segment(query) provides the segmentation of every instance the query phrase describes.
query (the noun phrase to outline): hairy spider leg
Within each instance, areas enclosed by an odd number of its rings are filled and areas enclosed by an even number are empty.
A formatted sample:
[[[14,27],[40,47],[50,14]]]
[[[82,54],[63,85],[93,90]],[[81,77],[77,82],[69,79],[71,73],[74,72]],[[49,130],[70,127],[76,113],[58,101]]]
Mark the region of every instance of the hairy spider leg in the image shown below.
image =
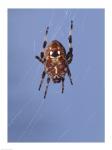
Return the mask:
[[[38,90],[40,91],[42,85],[45,77],[46,73],[47,72],[43,71],[41,76],[41,80]]]
[[[64,80],[65,80],[63,76],[62,78],[62,94],[64,91]]]
[[[48,39],[47,38],[49,27],[47,26],[45,33],[45,35],[43,44],[43,48],[44,50],[47,45]]]
[[[47,93],[50,80],[49,76],[47,79],[47,83],[44,95],[44,100],[46,97]]]
[[[69,50],[67,54],[67,61],[69,65],[71,63],[73,58],[73,54],[72,41],[72,37],[73,25],[73,21],[71,19],[71,24],[69,34],[68,41],[69,39]]]
[[[35,56],[35,57],[39,62],[43,63],[42,59],[38,56]]]
[[[73,85],[72,78],[71,77],[71,73],[69,67],[67,67],[67,71],[70,81],[71,85]]]
[[[45,33],[45,35],[43,45],[43,49],[45,49],[47,45],[47,38],[49,27],[47,27]],[[44,52],[41,52],[40,54],[40,58],[39,56],[35,56],[36,60],[37,59],[42,63],[44,63],[45,59],[44,58]]]

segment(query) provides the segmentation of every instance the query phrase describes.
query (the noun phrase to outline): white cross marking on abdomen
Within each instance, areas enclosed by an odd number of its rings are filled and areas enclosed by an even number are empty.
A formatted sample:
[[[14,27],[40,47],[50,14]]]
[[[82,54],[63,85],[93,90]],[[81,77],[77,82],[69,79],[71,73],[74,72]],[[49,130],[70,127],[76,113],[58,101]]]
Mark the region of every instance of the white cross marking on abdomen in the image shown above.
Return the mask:
[[[59,73],[58,72],[58,70],[56,66],[54,67],[55,71],[55,74]]]

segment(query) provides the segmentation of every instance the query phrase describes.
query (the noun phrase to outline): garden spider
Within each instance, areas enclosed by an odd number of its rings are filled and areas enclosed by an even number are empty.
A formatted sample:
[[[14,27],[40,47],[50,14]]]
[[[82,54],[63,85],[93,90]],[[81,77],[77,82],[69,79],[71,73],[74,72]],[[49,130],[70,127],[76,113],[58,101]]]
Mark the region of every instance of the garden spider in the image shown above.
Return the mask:
[[[46,74],[48,75],[47,79],[47,83],[44,95],[44,98],[46,98],[47,93],[49,84],[51,79],[53,82],[54,83],[58,83],[62,82],[62,94],[64,91],[64,82],[66,73],[67,73],[71,83],[72,86],[73,84],[71,77],[71,73],[69,68],[69,64],[72,62],[73,56],[72,39],[73,21],[71,21],[71,24],[68,38],[69,44],[69,50],[67,54],[66,55],[66,51],[64,47],[59,41],[55,40],[51,41],[51,43],[47,44],[47,38],[49,27],[46,28],[45,37],[43,44],[43,50],[40,54],[40,58],[39,56],[35,56],[44,66],[44,71],[42,72],[40,85],[39,86],[39,90],[40,90],[44,80]]]

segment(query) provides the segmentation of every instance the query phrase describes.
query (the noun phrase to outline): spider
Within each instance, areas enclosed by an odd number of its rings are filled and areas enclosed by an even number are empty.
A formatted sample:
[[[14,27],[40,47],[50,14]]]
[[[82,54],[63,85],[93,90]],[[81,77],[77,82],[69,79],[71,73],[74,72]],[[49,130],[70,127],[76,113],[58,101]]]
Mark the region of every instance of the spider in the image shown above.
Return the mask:
[[[47,74],[47,83],[44,95],[44,98],[46,98],[47,93],[49,84],[51,79],[53,82],[54,83],[58,83],[62,82],[62,94],[64,91],[64,84],[65,76],[67,73],[70,80],[71,85],[73,85],[72,79],[71,77],[71,73],[69,68],[69,64],[72,62],[73,56],[72,39],[73,22],[71,19],[71,22],[69,34],[68,38],[69,46],[69,50],[67,54],[66,51],[64,47],[59,41],[55,40],[54,40],[49,43],[47,42],[47,38],[49,27],[46,28],[46,30],[43,45],[43,50],[40,54],[40,58],[39,56],[35,56],[35,58],[39,60],[44,66],[44,71],[42,72],[40,84],[38,90],[40,91],[42,85],[45,77]]]

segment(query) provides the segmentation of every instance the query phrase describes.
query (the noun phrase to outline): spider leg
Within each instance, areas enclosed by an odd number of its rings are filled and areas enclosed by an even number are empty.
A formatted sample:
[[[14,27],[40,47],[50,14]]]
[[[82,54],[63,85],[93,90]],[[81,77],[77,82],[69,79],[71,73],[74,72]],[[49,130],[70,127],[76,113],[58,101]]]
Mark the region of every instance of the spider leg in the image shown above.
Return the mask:
[[[44,52],[41,52],[40,54],[40,58],[39,56],[35,56],[36,60],[37,59],[42,63],[46,62],[45,61],[44,56]],[[44,50],[47,44],[47,36],[49,28],[50,27],[47,27],[45,33],[45,35],[43,44],[43,48]]]
[[[39,62],[43,63],[43,61],[39,56],[35,56],[36,60],[37,58]]]
[[[66,56],[68,64],[70,64],[71,63],[73,58],[73,54],[72,41],[72,35],[73,25],[73,21],[71,19],[71,24],[69,34],[68,41],[69,39],[69,50]]]
[[[44,50],[47,44],[47,40],[48,42],[47,38],[49,27],[47,27],[45,33],[45,35],[43,44],[43,48]]]
[[[47,72],[43,71],[41,76],[41,80],[38,90],[40,91],[42,85],[45,77],[46,73]]]
[[[64,77],[62,77],[62,94],[64,91]]]
[[[44,52],[41,52],[40,54],[40,58],[39,56],[35,56],[36,60],[37,59],[42,63],[46,62],[45,61],[44,56]]]
[[[46,97],[47,93],[50,80],[49,76],[47,79],[47,83],[44,95],[44,100]]]
[[[73,85],[72,78],[71,77],[71,73],[69,68],[68,66],[67,71],[70,81],[71,85]]]

